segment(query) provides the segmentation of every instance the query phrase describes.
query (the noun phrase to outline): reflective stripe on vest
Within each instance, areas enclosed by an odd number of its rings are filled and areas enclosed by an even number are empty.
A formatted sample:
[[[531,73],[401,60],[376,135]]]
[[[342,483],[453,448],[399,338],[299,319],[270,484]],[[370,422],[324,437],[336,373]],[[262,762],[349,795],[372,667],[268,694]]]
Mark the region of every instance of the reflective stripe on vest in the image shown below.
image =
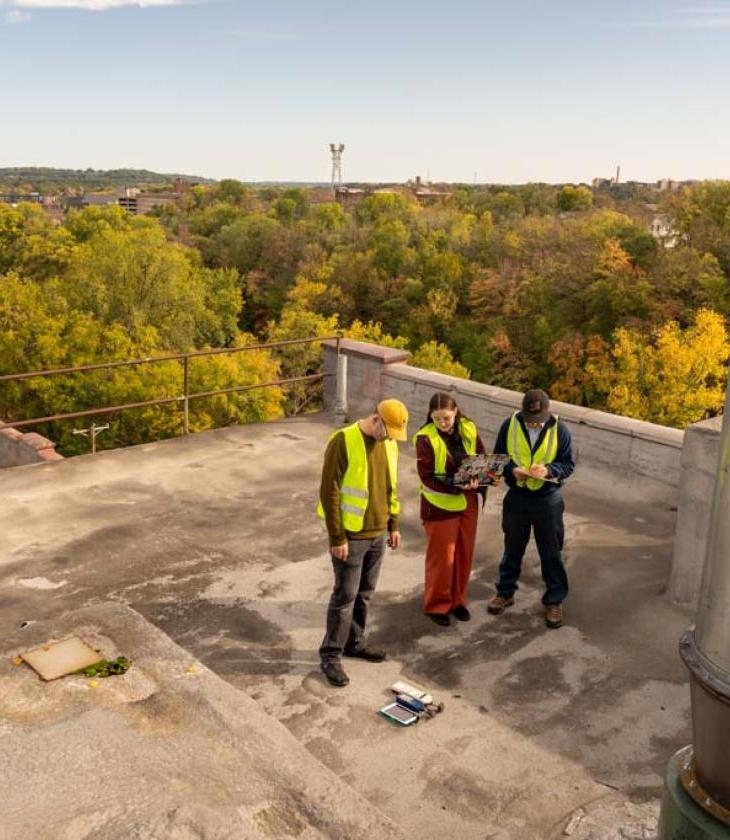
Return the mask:
[[[414,445],[420,435],[428,438],[434,452],[434,478],[445,477],[448,450],[434,423],[429,423],[417,432],[413,439]],[[466,509],[467,504],[465,493],[453,494],[436,491],[420,483],[420,493],[429,503],[438,508],[447,511],[460,512]],[[462,417],[459,423],[459,431],[467,456],[476,454],[477,427],[472,421]]]
[[[515,413],[510,420],[507,436],[507,447],[510,458],[517,466],[527,469],[534,465],[547,465],[556,459],[558,448],[558,416],[554,415],[555,423],[548,428],[538,449],[533,454],[529,439]],[[515,483],[520,487],[526,487],[531,490],[539,490],[545,483],[542,479],[530,478],[526,480],[519,480]]]
[[[369,497],[367,452],[361,430],[357,422],[341,430],[344,435],[348,462],[340,490],[340,508],[343,529],[354,534],[362,530]],[[397,494],[397,469],[398,447],[395,441],[387,439],[384,442],[391,488],[389,511],[391,516],[397,516],[400,510]],[[316,512],[320,518],[325,518],[325,513],[320,499]],[[330,434],[329,441],[340,431]]]

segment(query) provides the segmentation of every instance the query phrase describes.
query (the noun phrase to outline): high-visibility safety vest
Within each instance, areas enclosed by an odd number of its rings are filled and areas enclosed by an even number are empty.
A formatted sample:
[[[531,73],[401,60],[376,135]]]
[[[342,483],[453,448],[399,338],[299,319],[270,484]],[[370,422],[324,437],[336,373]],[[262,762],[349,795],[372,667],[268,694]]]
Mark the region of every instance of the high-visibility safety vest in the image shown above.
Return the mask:
[[[546,465],[554,461],[558,450],[558,418],[555,414],[555,423],[548,428],[537,450],[533,454],[529,439],[517,417],[517,413],[513,413],[507,433],[507,451],[514,464],[524,469],[528,469],[534,465]],[[539,490],[545,483],[542,479],[530,478],[516,481],[519,487],[526,487],[531,490]]]
[[[428,437],[434,453],[434,477],[439,478],[445,476],[448,449],[435,424],[431,422],[419,430],[413,438],[414,446],[419,436]],[[439,492],[420,484],[420,493],[429,503],[440,509],[455,512],[465,511],[467,505],[466,495],[462,493],[454,494]],[[459,432],[467,455],[476,455],[477,427],[472,421],[462,417],[459,422]]]
[[[347,532],[356,533],[362,530],[364,518],[369,496],[367,451],[361,430],[357,422],[341,430],[345,439],[348,464],[340,488],[340,508],[342,525]],[[401,512],[397,494],[397,472],[398,446],[395,440],[385,439],[384,443],[391,488],[389,511],[391,516],[396,516]],[[316,512],[320,518],[325,519],[325,513],[320,499]],[[329,440],[341,431],[337,431],[330,435]]]

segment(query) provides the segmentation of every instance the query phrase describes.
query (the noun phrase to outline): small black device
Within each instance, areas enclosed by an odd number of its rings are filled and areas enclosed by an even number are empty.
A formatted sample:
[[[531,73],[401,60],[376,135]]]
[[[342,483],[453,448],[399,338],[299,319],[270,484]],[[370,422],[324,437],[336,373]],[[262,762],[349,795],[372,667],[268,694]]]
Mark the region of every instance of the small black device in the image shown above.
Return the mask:
[[[423,712],[427,706],[419,700],[404,694],[399,694],[395,696],[397,704],[417,714]]]

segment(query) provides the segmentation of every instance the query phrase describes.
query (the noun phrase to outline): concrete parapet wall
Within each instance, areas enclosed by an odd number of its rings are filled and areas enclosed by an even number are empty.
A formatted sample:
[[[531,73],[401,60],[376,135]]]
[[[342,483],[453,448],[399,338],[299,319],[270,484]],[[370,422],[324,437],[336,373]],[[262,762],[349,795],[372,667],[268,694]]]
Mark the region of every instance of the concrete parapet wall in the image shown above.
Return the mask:
[[[686,430],[681,462],[682,480],[679,492],[679,505],[671,575],[669,585],[669,593],[673,600],[692,607],[697,605],[706,550],[710,516],[720,452],[722,417],[716,417],[692,425]]]
[[[372,412],[379,401],[384,398],[383,385],[383,372],[393,365],[401,365],[409,359],[411,354],[407,351],[342,338],[340,344],[341,352],[346,354],[348,361],[347,376],[348,380],[347,395],[348,417],[352,418],[364,416]],[[324,397],[325,409],[330,411],[334,410],[337,365],[336,342],[325,342],[325,357],[324,361],[325,385]]]
[[[623,495],[636,493],[643,499],[670,506],[677,505],[684,431],[556,401],[551,406],[571,431],[580,472],[595,473],[597,481],[604,482],[601,492]],[[463,412],[475,421],[488,449],[492,445],[502,420],[520,407],[522,394],[514,391],[407,366],[407,353],[364,343],[341,340],[340,350],[348,356],[348,417],[352,419],[369,413],[381,398],[394,397],[403,400],[410,412],[409,434],[413,434],[426,418],[429,399],[436,390],[453,394]],[[336,351],[333,343],[326,347],[325,372],[334,372],[336,368]],[[325,407],[332,409],[335,384],[330,376],[325,394]]]
[[[55,450],[55,443],[44,437],[34,432],[24,433],[10,426],[0,424],[0,468],[13,467],[64,459]]]

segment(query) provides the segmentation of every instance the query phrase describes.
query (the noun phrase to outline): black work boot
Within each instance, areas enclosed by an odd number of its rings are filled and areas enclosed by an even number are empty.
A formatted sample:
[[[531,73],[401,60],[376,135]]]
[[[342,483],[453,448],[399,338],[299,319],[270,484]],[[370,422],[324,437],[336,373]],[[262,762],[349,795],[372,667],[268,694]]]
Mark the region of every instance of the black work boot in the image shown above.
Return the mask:
[[[349,679],[339,662],[323,662],[321,665],[321,669],[328,682],[335,687],[344,687],[349,683]]]
[[[386,652],[380,649],[365,646],[355,649],[346,649],[342,652],[344,656],[352,658],[359,658],[369,662],[377,663],[382,662],[387,658]]]

